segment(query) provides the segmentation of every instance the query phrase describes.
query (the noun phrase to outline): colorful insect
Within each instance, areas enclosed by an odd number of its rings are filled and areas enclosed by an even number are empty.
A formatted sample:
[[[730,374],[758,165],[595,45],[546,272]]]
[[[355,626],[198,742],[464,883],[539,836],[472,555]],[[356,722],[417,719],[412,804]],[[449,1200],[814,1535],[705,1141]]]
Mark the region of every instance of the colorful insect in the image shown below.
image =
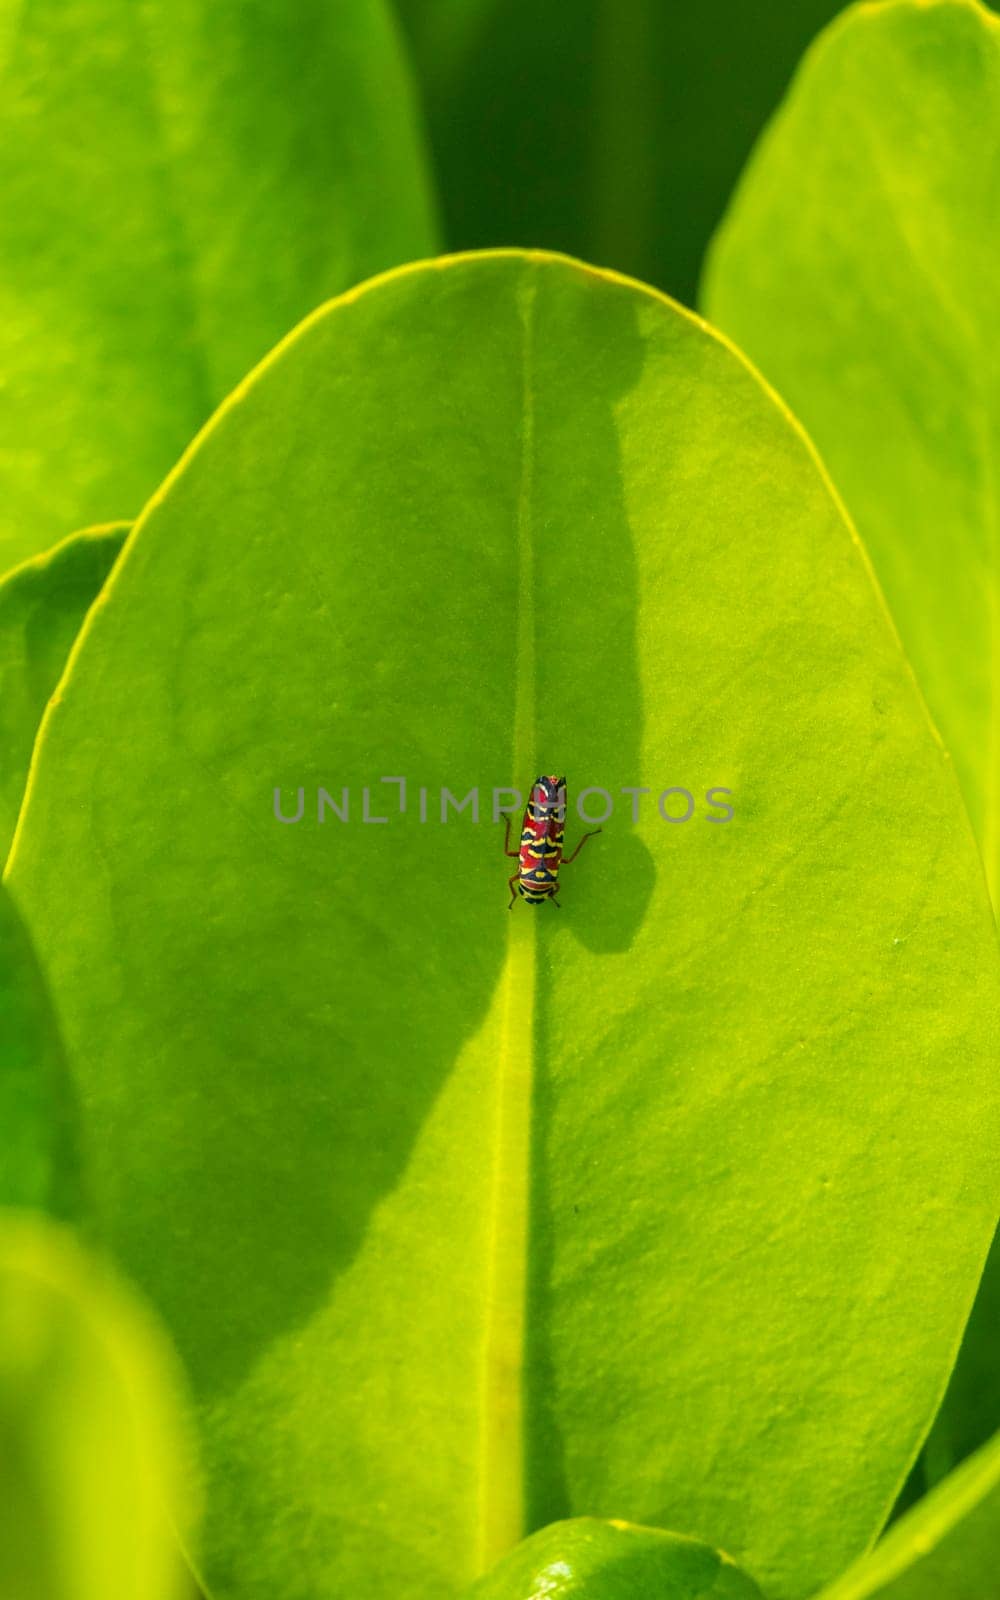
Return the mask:
[[[508,909],[512,909],[518,893],[528,904],[537,905],[548,899],[558,907],[557,893],[560,866],[573,862],[588,838],[602,831],[599,827],[584,835],[571,855],[563,859],[564,826],[566,810],[566,777],[542,776],[535,779],[524,814],[519,850],[509,850],[510,816],[506,818],[505,855],[519,860],[518,870],[507,880],[512,894]]]

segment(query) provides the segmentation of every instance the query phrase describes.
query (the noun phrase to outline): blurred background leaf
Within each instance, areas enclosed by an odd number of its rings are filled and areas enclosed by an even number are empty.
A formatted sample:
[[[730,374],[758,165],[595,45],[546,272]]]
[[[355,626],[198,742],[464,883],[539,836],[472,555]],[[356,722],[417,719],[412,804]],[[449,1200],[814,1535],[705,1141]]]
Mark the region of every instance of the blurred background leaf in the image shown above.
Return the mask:
[[[717,0],[709,7],[681,0],[424,0],[396,0],[409,37],[425,100],[448,246],[453,249],[514,245],[561,250],[641,278],[693,305],[703,253],[753,141],[779,99],[797,59],[814,34],[839,8],[834,0],[775,0],[754,7],[743,0]]]
[[[194,1532],[194,1459],[183,1421],[182,1386],[175,1358],[147,1312],[101,1262],[83,1254],[70,1235],[34,1215],[0,1211],[0,1593],[8,1600],[188,1600],[193,1588],[182,1550]]]
[[[386,0],[212,0],[0,0],[0,468],[0,572],[55,543],[68,529],[134,515],[219,401],[291,326],[320,302],[382,269],[434,250],[431,195],[408,73]]]
[[[95,600],[123,544],[129,524],[116,524],[75,534],[46,555],[32,560],[0,580],[0,871],[15,830],[38,726],[48,701],[55,690],[84,617]]]
[[[8,878],[44,955],[83,1106],[102,1220],[125,1267],[161,1313],[193,1378],[210,1487],[204,1549],[210,1584],[243,1600],[310,1600],[318,1594],[454,1595],[534,1527],[586,1511],[672,1528],[726,1549],[778,1600],[812,1593],[875,1537],[936,1408],[996,1217],[1000,987],[992,915],[957,787],[842,512],[805,439],[737,353],[659,296],[566,261],[512,252],[401,271],[311,318],[225,409],[136,525],[44,723]],[[559,765],[576,789],[602,782],[620,801],[612,822],[566,875],[562,910],[508,907],[501,830],[489,823],[489,791]],[[437,821],[440,787],[462,794],[482,785],[482,817]],[[669,826],[655,800],[669,783],[690,785],[690,822]],[[738,821],[712,827],[703,795],[730,787]],[[317,788],[347,785],[350,823],[317,809]],[[652,789],[634,826],[624,787]],[[407,813],[381,774],[410,778]],[[363,825],[363,784],[387,825]]]

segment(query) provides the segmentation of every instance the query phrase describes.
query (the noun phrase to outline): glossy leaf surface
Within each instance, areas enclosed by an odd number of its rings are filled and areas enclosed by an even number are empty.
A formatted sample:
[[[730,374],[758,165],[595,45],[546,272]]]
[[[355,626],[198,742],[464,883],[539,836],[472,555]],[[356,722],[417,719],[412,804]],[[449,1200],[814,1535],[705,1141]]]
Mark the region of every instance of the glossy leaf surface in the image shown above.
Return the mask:
[[[396,273],[310,318],[226,408],[137,524],[45,722],[9,878],[50,970],[95,1153],[101,1213],[123,1261],[161,1310],[195,1379],[209,1472],[208,1581],[232,1596],[455,1595],[530,1530],[566,1515],[594,1514],[671,1528],[728,1550],[776,1600],[808,1594],[866,1546],[889,1509],[938,1400],[996,1218],[998,976],[993,922],[960,798],[849,528],[805,441],[749,368],[701,324],[650,292],[561,259],[503,253]],[[561,907],[507,907],[509,871],[489,793],[542,772],[567,772],[572,797],[601,784],[616,803],[602,834],[564,872]],[[441,815],[441,790],[463,799],[478,784],[482,812]]]
[[[149,0],[1,0],[0,16],[0,437],[3,441],[0,572],[51,545],[70,528],[135,514],[218,402],[288,328],[327,297],[380,269],[429,253],[434,245],[428,191],[410,87],[391,16],[383,0]]]
[[[523,1542],[470,1590],[468,1600],[633,1600],[760,1600],[760,1590],[724,1556],[704,1545],[658,1530],[582,1518],[547,1526]]]

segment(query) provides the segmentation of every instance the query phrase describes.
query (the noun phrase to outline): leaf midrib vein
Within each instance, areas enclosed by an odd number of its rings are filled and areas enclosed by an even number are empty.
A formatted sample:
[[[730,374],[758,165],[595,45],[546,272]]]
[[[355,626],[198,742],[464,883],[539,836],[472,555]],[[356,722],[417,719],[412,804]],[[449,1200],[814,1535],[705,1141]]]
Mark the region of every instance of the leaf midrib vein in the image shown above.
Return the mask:
[[[535,975],[535,915],[517,904],[509,914],[494,1109],[494,1155],[490,1201],[482,1385],[476,1569],[484,1572],[525,1534],[523,1383],[528,1246]],[[517,293],[522,327],[522,390],[520,475],[517,511],[517,616],[513,756],[515,784],[530,783],[535,775],[535,651],[534,560],[532,514],[534,432],[533,355],[536,279],[531,266]]]

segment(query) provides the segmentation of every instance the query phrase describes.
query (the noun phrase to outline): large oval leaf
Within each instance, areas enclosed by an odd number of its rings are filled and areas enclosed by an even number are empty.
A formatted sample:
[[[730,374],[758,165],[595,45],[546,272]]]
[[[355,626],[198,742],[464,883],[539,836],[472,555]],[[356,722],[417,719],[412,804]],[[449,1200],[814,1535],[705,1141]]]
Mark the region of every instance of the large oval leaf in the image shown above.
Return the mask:
[[[27,935],[6,892],[0,887],[0,1206],[34,1207],[72,1216],[82,1201],[76,1106],[51,1004]]]
[[[723,1555],[698,1542],[658,1530],[585,1518],[550,1525],[529,1537],[472,1587],[467,1600],[614,1600],[760,1600],[760,1591]]]
[[[385,0],[181,0],[78,0],[62,5],[4,1],[0,11],[0,432],[3,443],[0,572],[87,522],[133,515],[218,401],[287,328],[326,297],[387,266],[430,252],[434,234],[410,88]]]
[[[181,1391],[175,1359],[143,1307],[97,1262],[84,1256],[69,1236],[38,1218],[0,1212],[0,1594],[16,1600],[186,1600],[192,1591],[177,1537],[190,1538],[192,1509],[191,1452],[184,1430]]]
[[[995,664],[1000,580],[995,531],[1000,512],[996,475],[998,383],[994,278],[1000,247],[997,170],[1000,129],[1000,22],[970,0],[855,6],[816,44],[748,170],[709,258],[704,299],[710,317],[734,336],[782,391],[814,437],[865,539],[923,690],[956,763],[996,897],[1000,870],[1000,702]]]
[[[805,442],[742,360],[698,322],[649,292],[562,260],[502,253],[397,273],[308,321],[228,404],[136,527],[42,731],[10,877],[51,970],[97,1156],[103,1213],[122,1257],[165,1314],[195,1377],[212,1483],[207,1558],[220,1590],[249,1597],[291,1591],[442,1596],[461,1587],[535,1526],[579,1512],[667,1526],[727,1549],[777,1598],[807,1594],[867,1544],[887,1512],[937,1401],[996,1216],[998,974],[993,924],[958,794],[849,529]],[[566,873],[562,909],[508,908],[501,830],[489,821],[489,787],[526,783],[541,769],[614,793],[615,815]],[[440,821],[440,796],[479,784],[483,812]],[[732,821],[704,796],[731,789]]]
[[[0,582],[0,863],[5,859],[16,826],[35,738],[43,711],[62,674],[73,643],[89,607],[96,598],[122,546],[129,525],[119,524],[85,531],[65,540],[46,556],[29,561]]]

